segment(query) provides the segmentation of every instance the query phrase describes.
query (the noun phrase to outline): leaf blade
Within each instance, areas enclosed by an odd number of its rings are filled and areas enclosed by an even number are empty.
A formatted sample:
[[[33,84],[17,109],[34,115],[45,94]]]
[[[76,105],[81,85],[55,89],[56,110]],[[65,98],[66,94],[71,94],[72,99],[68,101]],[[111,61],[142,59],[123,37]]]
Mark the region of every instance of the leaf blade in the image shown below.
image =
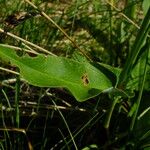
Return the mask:
[[[0,46],[0,55],[4,60],[8,60],[13,64],[20,68],[20,72],[21,76],[31,84],[36,86],[45,87],[63,87],[68,89],[78,101],[84,101],[95,96],[99,94],[103,91],[111,87],[112,87],[112,82],[101,72],[96,68],[89,63],[87,62],[78,62],[67,58],[59,57],[47,56],[46,58],[44,55],[40,55],[36,57],[31,57],[27,55],[21,57],[17,56],[14,50]]]

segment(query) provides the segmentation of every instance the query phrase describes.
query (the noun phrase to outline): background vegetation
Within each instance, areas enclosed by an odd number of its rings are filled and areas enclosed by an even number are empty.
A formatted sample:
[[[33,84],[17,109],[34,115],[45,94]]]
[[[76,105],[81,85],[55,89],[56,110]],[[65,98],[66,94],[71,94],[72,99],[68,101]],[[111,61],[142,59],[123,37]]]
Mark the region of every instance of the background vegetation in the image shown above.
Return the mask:
[[[149,0],[113,0],[109,1],[101,0],[74,0],[70,1],[64,0],[49,1],[43,0],[24,1],[12,0],[0,0],[0,4],[1,8],[0,13],[0,71],[0,149],[18,149],[22,150],[27,149],[79,149],[88,150],[93,149],[124,150],[135,149],[148,150],[150,147],[150,92],[150,42],[149,38],[150,16]],[[78,102],[72,94],[74,94],[61,87],[55,88],[37,87],[30,84],[18,76],[19,69],[4,59],[4,54],[9,46],[14,46],[13,49],[20,50],[16,52],[20,57],[27,54],[33,58],[40,53],[47,55],[58,56],[81,63],[88,62],[105,74],[112,83],[112,88],[108,88],[100,94],[83,102]],[[88,81],[85,77],[84,81],[87,85]],[[31,72],[30,76],[34,75]]]

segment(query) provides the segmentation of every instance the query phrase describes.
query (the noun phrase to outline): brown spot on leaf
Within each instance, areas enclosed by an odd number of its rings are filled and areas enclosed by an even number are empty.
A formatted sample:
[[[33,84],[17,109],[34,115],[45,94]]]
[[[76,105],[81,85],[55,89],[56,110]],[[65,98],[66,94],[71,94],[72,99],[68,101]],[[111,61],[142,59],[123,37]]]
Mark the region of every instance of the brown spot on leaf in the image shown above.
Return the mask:
[[[81,78],[84,85],[85,86],[87,86],[89,83],[89,79],[87,74],[85,74],[87,73],[83,74]]]

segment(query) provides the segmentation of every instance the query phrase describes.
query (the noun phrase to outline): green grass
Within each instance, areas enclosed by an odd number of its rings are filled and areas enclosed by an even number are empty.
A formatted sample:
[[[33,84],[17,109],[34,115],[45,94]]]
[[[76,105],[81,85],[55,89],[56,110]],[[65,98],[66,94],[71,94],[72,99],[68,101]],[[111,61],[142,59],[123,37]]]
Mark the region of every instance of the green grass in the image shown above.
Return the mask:
[[[114,88],[110,88],[103,93],[82,103],[77,101],[68,90],[61,88],[48,88],[44,87],[40,88],[29,84],[23,79],[18,76],[19,69],[7,62],[0,60],[0,149],[30,149],[62,149],[76,149],[90,150],[93,146],[96,149],[134,149],[150,149],[150,123],[149,119],[150,113],[150,104],[149,100],[150,96],[150,38],[150,10],[146,5],[147,1],[133,1],[129,0],[126,4],[123,0],[117,1],[113,0],[109,1],[101,0],[95,0],[92,2],[83,0],[79,1],[38,1],[34,0],[31,4],[28,0],[23,1],[11,0],[7,1],[3,0],[0,3],[1,7],[0,14],[0,43],[8,47],[8,45],[15,46],[15,49],[20,49],[18,55],[22,56],[27,55],[34,57],[41,53],[55,57],[66,57],[80,62],[87,61],[102,71],[102,69],[110,80],[114,79],[113,84]],[[7,17],[19,12],[27,12],[25,20],[20,19],[17,23],[11,20],[13,16]],[[2,33],[4,29],[6,33]]]

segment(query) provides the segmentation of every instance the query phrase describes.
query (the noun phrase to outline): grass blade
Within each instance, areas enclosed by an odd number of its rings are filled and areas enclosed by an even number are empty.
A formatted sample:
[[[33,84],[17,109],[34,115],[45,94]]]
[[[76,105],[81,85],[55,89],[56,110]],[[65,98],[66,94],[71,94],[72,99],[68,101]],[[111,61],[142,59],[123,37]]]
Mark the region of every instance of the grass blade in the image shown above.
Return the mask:
[[[136,39],[133,45],[133,48],[131,50],[131,52],[130,52],[124,67],[120,75],[119,80],[118,86],[123,86],[121,85],[126,84],[127,81],[129,76],[131,75],[131,73],[133,66],[136,61],[137,57],[140,52],[143,45],[148,35],[150,27],[150,7],[144,19],[141,27],[139,31]]]

